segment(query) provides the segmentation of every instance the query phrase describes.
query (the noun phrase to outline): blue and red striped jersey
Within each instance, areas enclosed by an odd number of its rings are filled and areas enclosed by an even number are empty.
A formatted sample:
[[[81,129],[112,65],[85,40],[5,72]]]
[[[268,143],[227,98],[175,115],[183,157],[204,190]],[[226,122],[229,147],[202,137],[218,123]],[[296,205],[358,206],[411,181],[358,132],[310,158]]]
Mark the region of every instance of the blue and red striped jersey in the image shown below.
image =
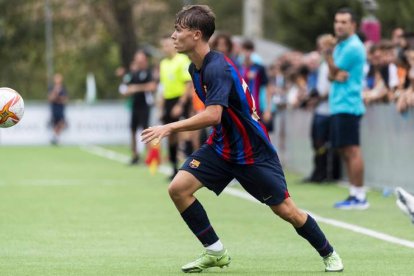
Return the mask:
[[[189,69],[197,95],[206,106],[211,105],[220,105],[224,107],[220,124],[213,126],[211,133],[206,142],[210,146],[225,160],[239,164],[252,164],[275,157],[276,151],[271,142],[266,129],[257,113],[255,102],[246,83],[231,60],[219,52],[211,51],[205,56],[201,69],[198,71],[193,63],[190,65]]]

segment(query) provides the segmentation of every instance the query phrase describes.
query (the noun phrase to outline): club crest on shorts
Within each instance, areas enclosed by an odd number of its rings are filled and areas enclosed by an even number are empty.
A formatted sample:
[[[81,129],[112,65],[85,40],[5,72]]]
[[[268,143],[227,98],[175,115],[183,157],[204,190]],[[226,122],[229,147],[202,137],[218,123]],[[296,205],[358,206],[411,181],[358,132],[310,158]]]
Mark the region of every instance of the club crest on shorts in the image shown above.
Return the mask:
[[[196,169],[194,168],[198,168],[200,164],[200,161],[193,159],[189,164],[190,167]]]

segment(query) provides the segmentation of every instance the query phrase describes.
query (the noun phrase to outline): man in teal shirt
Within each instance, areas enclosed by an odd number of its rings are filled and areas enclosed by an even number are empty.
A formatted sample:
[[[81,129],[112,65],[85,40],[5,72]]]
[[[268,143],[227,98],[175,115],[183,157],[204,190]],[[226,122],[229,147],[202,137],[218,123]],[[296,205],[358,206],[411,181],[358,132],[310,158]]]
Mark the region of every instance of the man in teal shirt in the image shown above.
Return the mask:
[[[335,208],[344,209],[367,209],[369,205],[366,199],[366,194],[363,184],[364,166],[360,144],[360,121],[365,111],[362,95],[364,73],[363,68],[366,61],[366,51],[364,45],[355,33],[356,27],[356,19],[354,13],[349,8],[343,8],[336,13],[334,27],[337,40],[336,47],[333,41],[325,41],[323,51],[328,62],[330,74],[330,78],[332,82],[329,99],[329,103],[331,112],[331,139],[333,147],[338,149],[345,163],[350,184],[350,194],[348,198],[335,204]]]

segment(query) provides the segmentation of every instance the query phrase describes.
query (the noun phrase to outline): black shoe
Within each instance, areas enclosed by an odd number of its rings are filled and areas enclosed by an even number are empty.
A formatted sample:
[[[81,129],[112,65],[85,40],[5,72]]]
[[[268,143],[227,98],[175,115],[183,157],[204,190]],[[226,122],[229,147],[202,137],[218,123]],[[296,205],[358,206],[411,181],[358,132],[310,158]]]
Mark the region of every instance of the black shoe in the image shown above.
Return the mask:
[[[137,165],[139,162],[139,157],[135,157],[133,158],[132,158],[129,164],[130,165]]]

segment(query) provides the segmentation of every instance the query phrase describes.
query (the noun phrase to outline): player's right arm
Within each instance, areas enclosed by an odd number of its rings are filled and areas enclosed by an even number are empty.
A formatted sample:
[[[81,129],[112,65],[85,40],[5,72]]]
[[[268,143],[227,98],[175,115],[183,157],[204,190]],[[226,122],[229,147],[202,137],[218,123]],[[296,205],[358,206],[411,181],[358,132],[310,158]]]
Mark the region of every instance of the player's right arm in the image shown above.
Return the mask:
[[[216,125],[220,123],[223,109],[223,106],[219,105],[208,105],[205,110],[201,112],[190,118],[183,120],[164,125],[156,126],[145,129],[142,133],[141,138],[142,142],[147,143],[154,141],[155,144],[159,142],[162,138],[168,136],[172,133],[186,131],[190,131],[195,130],[202,129],[206,127]]]

